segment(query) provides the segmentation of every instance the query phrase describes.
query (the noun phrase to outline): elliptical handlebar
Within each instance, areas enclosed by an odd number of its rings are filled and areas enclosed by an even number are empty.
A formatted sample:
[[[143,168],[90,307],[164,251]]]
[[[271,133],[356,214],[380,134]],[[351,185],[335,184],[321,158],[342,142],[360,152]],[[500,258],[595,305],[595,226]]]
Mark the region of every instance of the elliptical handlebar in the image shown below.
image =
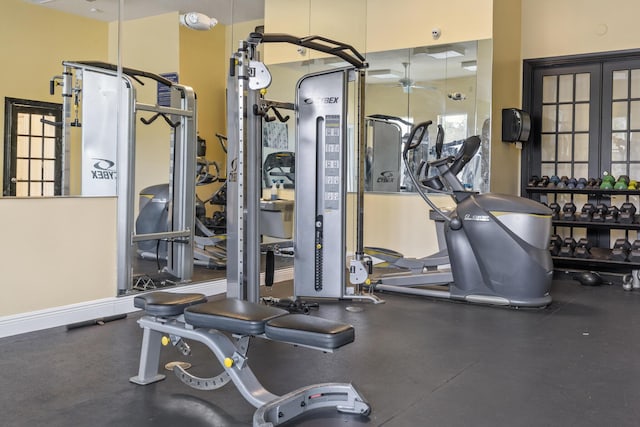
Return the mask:
[[[413,127],[409,135],[406,143],[403,150],[403,156],[406,156],[409,150],[416,149],[421,143],[428,131],[428,128],[433,122],[430,120],[416,124],[414,127]],[[416,134],[420,132],[418,137],[416,140]]]
[[[428,130],[428,128],[432,123],[431,119],[417,124],[411,131],[403,150],[403,160],[409,176],[419,194],[428,205],[443,218],[447,223],[451,223],[452,218],[444,212],[429,199],[415,175],[411,170],[408,157],[409,151],[415,149],[419,146]],[[432,189],[431,192],[451,195],[451,193],[444,191]],[[416,139],[417,133],[420,136]]]

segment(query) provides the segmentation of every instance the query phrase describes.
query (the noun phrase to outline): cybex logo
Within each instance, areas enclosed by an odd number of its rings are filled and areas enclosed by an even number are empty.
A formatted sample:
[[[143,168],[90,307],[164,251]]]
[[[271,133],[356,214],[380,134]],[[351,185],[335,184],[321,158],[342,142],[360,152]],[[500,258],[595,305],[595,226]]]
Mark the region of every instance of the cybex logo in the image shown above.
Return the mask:
[[[314,98],[306,98],[302,101],[306,104],[333,104],[338,103],[339,99],[339,97],[318,97]]]
[[[92,179],[105,180],[116,180],[116,171],[114,170],[115,162],[107,159],[94,158],[93,170],[91,170]]]
[[[394,175],[393,171],[384,171],[380,173],[380,175],[377,180],[377,183],[393,183],[394,181]]]

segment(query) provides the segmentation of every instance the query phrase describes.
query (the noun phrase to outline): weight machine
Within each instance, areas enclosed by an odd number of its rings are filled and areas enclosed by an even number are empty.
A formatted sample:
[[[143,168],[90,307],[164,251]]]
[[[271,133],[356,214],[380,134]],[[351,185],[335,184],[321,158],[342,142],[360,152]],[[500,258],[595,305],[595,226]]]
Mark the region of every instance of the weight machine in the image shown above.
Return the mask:
[[[291,109],[296,113],[295,223],[294,263],[295,267],[294,292],[296,297],[356,299],[384,302],[370,293],[363,293],[360,286],[369,282],[370,259],[364,255],[363,234],[364,176],[359,172],[357,206],[357,239],[355,255],[349,266],[350,285],[346,285],[346,196],[347,110],[348,84],[354,81],[357,95],[357,139],[359,171],[364,171],[364,94],[366,61],[352,46],[317,36],[299,38],[285,34],[265,34],[254,32],[243,42],[231,59],[228,81],[227,102],[228,110],[237,114],[228,114],[228,186],[227,223],[228,235],[227,296],[255,302],[259,300],[260,256],[259,206],[261,190],[261,150],[262,118],[272,106]],[[337,56],[351,66],[306,75],[297,82],[295,104],[287,104],[266,100],[262,92],[272,83],[269,69],[259,60],[257,48],[261,43],[289,43]]]
[[[62,86],[63,106],[63,151],[63,193],[69,194],[69,160],[72,127],[82,129],[82,167],[81,186],[83,195],[117,196],[117,286],[119,294],[125,294],[133,287],[132,255],[135,251],[134,246],[137,242],[160,241],[167,242],[167,265],[164,270],[182,282],[191,281],[193,270],[195,204],[196,126],[197,112],[195,95],[192,88],[174,83],[159,75],[129,68],[118,69],[115,65],[101,62],[76,62],[64,61],[62,75],[51,79],[50,90],[53,95],[56,85]],[[160,118],[171,127],[168,201],[170,206],[167,218],[167,231],[151,233],[135,233],[134,226],[136,119],[142,113],[154,113],[150,118],[139,117],[143,123],[150,124]],[[137,102],[135,83],[142,85],[149,79],[169,92],[170,106]]]

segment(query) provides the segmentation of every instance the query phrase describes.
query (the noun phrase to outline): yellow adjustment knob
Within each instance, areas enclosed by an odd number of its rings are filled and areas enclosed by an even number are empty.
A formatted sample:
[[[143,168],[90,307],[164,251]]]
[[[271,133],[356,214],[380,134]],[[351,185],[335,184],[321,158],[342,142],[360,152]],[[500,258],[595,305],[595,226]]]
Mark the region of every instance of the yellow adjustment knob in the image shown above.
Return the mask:
[[[370,277],[369,279],[368,277],[365,281],[366,286],[367,285],[370,285],[371,283]]]
[[[163,346],[167,346],[171,342],[169,337],[165,336],[164,335],[161,339],[161,342]]]
[[[264,96],[267,92],[267,90],[268,89],[264,88],[260,90],[260,94]]]
[[[316,249],[321,249],[322,248],[322,244],[316,244]]]
[[[231,358],[228,357],[224,359],[224,366],[227,368],[231,368],[234,364],[234,360]]]

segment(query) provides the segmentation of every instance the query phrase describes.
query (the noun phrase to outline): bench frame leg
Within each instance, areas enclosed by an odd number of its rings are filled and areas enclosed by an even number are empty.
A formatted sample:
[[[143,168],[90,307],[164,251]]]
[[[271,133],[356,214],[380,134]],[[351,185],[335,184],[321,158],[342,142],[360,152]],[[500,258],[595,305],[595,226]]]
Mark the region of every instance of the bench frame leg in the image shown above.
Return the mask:
[[[166,376],[158,372],[160,355],[162,345],[161,340],[163,335],[161,332],[148,328],[144,328],[142,345],[141,349],[140,360],[138,375],[130,378],[130,381],[139,385],[145,385],[160,381],[166,378]]]

